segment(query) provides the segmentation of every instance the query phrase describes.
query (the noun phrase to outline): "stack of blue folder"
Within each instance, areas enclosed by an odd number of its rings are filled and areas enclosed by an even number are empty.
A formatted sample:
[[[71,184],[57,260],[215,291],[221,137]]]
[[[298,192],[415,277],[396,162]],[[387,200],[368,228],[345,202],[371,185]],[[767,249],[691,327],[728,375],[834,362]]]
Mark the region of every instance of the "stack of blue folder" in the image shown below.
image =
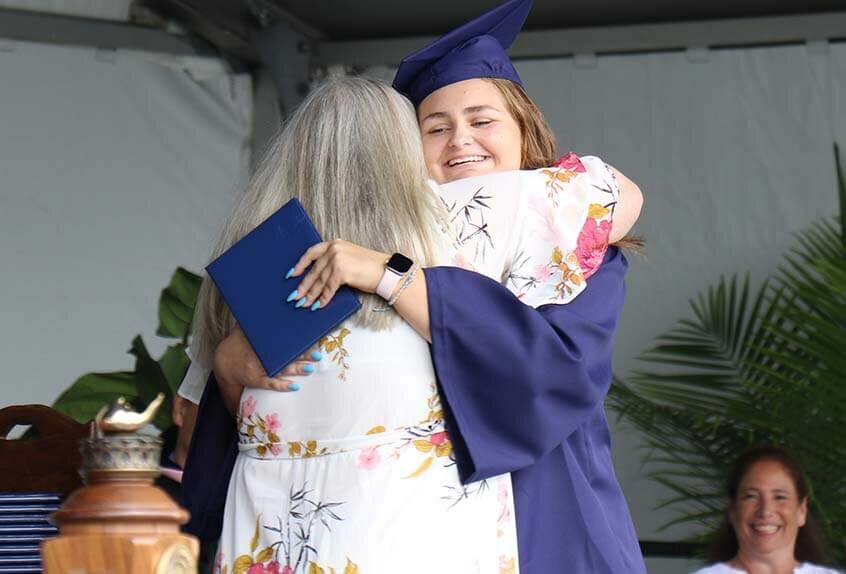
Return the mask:
[[[49,522],[50,515],[60,508],[61,498],[58,494],[42,493],[0,493],[0,574],[34,574],[42,572],[40,553],[40,543],[57,535],[58,529]]]

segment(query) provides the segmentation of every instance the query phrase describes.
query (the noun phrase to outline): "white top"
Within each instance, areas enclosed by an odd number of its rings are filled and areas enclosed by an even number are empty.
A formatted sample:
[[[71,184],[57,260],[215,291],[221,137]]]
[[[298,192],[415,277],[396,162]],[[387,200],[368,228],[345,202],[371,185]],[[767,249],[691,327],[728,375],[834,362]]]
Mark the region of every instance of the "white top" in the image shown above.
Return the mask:
[[[191,362],[189,367],[177,392],[178,395],[188,400],[199,406],[202,396],[209,374],[208,370],[201,367],[194,359],[189,348],[185,350]]]
[[[716,563],[696,571],[692,574],[746,574],[745,570],[735,568],[726,563]],[[840,571],[806,562],[793,570],[793,574],[842,574]]]

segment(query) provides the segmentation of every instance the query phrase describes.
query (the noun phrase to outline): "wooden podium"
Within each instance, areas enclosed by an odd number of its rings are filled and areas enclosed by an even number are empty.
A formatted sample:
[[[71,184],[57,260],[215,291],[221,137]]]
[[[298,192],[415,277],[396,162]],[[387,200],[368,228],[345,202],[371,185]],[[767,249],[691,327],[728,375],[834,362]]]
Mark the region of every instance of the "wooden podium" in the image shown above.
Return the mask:
[[[110,407],[118,412],[116,417],[98,416],[92,437],[82,441],[82,474],[86,485],[73,493],[53,518],[60,530],[59,536],[42,544],[42,561],[45,574],[193,574],[197,572],[198,542],[194,537],[182,534],[178,528],[189,519],[188,513],[171,500],[165,492],[152,484],[159,473],[160,440],[155,437],[134,434],[126,425],[114,424],[120,417],[120,408]],[[139,415],[124,408],[124,414]]]

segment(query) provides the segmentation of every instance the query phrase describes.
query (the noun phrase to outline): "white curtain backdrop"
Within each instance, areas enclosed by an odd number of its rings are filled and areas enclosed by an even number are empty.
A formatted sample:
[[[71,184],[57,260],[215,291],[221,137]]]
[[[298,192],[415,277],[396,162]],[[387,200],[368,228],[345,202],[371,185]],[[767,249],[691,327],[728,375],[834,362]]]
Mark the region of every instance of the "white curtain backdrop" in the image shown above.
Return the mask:
[[[599,155],[639,184],[645,195],[644,211],[636,230],[648,240],[646,260],[632,259],[628,295],[616,346],[614,371],[622,377],[637,367],[633,357],[650,346],[655,336],[689,314],[688,300],[724,275],[750,274],[756,286],[781,262],[781,254],[793,244],[792,235],[820,217],[836,213],[837,204],[832,142],[846,146],[846,45],[817,43],[800,46],[595,57],[517,62],[517,67],[529,93],[535,98],[558,136],[560,150]],[[684,530],[657,531],[658,525],[674,515],[653,510],[657,502],[670,495],[643,477],[638,437],[618,427],[614,439],[616,468],[627,495],[640,539],[677,540]],[[650,559],[650,572],[686,572],[694,564],[676,560]],[[372,74],[390,80],[393,70],[373,68]]]
[[[49,403],[79,376],[87,372],[133,369],[133,358],[126,353],[133,335],[141,333],[156,357],[164,346],[155,335],[158,296],[177,265],[197,271],[207,262],[215,235],[249,169],[249,147],[252,112],[250,76],[230,74],[222,62],[216,60],[5,42],[0,53],[0,314],[0,360],[3,366],[0,404]]]

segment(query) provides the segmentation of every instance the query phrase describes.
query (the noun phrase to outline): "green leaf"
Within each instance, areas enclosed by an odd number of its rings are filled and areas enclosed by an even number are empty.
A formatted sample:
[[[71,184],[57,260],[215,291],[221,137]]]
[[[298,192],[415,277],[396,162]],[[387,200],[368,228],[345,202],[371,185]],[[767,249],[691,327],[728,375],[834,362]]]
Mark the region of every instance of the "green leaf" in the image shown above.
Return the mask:
[[[140,335],[134,338],[129,352],[136,357],[135,376],[137,383],[137,391],[138,404],[133,405],[138,409],[144,408],[160,392],[165,394],[166,400],[158,411],[153,421],[154,425],[162,431],[172,425],[172,398],[174,393],[160,364],[152,358],[146,348]]]
[[[118,398],[123,397],[131,401],[137,398],[137,383],[133,372],[114,372],[112,373],[91,373],[84,375],[78,379],[56,399],[52,406],[57,410],[69,416],[79,422],[85,423],[93,419],[100,408]]]
[[[129,351],[135,358],[135,372],[91,373],[81,377],[59,396],[53,407],[81,422],[90,421],[102,407],[120,397],[127,399],[138,410],[143,409],[160,391],[166,398],[152,423],[162,431],[171,426],[172,399],[190,363],[185,351],[194,309],[201,283],[201,277],[180,267],[175,270],[167,287],[163,290],[159,304],[159,322],[158,335],[183,339],[180,343],[168,347],[158,362],[152,358],[139,335],[133,339]]]
[[[190,364],[190,360],[185,351],[187,346],[183,343],[179,343],[168,347],[158,362],[163,373],[168,383],[171,392],[175,395],[178,388],[181,383]]]
[[[202,279],[201,277],[179,266],[172,276],[169,284],[161,293],[158,310],[159,324],[156,334],[164,337],[177,338],[187,340]]]

